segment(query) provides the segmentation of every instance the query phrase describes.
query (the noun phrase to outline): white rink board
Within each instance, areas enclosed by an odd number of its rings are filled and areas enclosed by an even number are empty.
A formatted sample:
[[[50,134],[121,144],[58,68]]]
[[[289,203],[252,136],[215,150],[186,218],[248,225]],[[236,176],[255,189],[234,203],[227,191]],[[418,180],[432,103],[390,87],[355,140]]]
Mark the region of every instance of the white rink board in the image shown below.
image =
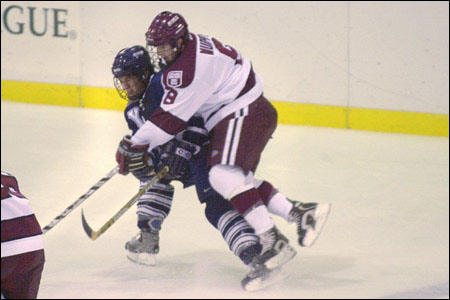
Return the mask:
[[[265,78],[265,94],[271,101],[278,101],[445,114],[449,114],[449,2],[286,2],[282,1],[255,3],[250,1],[228,2],[200,2],[118,1],[114,2],[92,1],[1,1],[3,23],[2,21],[1,79],[112,88],[111,64],[116,53],[122,48],[145,43],[144,35],[154,16],[165,10],[175,11],[184,15],[192,32],[210,35],[240,50],[244,56],[252,60],[255,70]],[[40,34],[47,27],[46,33],[40,37],[31,33],[30,8],[34,8],[34,29]],[[60,36],[54,36],[56,27]]]

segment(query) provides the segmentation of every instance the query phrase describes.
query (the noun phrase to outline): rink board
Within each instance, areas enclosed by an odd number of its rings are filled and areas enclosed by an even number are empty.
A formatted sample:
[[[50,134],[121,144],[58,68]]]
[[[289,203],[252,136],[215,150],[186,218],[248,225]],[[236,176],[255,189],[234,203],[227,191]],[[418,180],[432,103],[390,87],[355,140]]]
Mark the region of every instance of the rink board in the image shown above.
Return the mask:
[[[374,131],[426,135],[449,137],[449,118],[447,114],[442,114],[362,108],[322,105],[274,101],[277,99],[270,99],[279,112],[279,123],[286,124],[306,125]],[[1,85],[1,99],[20,102],[104,109],[123,110],[126,104],[117,94],[114,88],[108,88],[42,83],[2,80]]]

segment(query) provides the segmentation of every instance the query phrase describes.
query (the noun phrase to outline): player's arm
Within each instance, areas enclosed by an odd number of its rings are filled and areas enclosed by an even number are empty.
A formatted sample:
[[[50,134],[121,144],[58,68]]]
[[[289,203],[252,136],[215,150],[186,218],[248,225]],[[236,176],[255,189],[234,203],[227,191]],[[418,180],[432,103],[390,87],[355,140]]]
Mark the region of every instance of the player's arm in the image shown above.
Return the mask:
[[[162,79],[164,86],[164,94],[160,106],[136,133],[131,140],[133,144],[149,144],[151,148],[161,145],[170,141],[173,137],[187,128],[188,121],[199,109],[206,101],[213,92],[215,87],[208,81],[208,77],[201,74],[187,86],[178,88],[172,87],[164,83],[165,78]]]

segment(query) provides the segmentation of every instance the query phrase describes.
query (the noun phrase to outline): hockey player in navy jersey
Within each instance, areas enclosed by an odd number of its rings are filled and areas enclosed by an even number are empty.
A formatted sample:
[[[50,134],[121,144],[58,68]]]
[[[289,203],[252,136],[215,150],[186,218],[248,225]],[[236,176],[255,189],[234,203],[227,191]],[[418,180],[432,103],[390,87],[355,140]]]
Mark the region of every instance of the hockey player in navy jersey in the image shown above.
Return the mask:
[[[213,226],[219,230],[231,250],[248,266],[258,258],[261,248],[258,238],[242,216],[231,205],[209,185],[206,156],[208,140],[208,134],[204,126],[202,118],[194,116],[189,120],[187,129],[165,144],[155,148],[149,154],[146,147],[132,147],[129,140],[160,105],[164,91],[161,82],[161,72],[154,73],[147,50],[139,45],[123,49],[116,55],[112,68],[115,87],[121,97],[129,101],[124,112],[127,123],[132,135],[126,137],[120,142],[116,157],[121,168],[119,172],[124,175],[130,172],[141,181],[141,188],[163,165],[169,165],[169,175],[160,180],[158,184],[149,189],[137,202],[138,227],[140,231],[136,237],[126,243],[127,255],[130,260],[147,265],[155,264],[155,256],[159,251],[159,234],[163,222],[170,212],[175,188],[170,184],[171,180],[181,181],[185,187],[195,185],[198,197],[201,203],[205,203],[205,213],[208,220]],[[259,270],[251,270],[251,274],[243,280],[246,289],[249,282],[256,282],[256,286],[250,289],[259,289],[271,283],[271,271],[261,267]],[[143,155],[135,159],[136,153]]]
[[[229,201],[255,231],[263,247],[260,260],[252,264],[256,269],[262,264],[269,268],[275,268],[289,262],[296,253],[285,236],[278,230],[270,214],[275,214],[297,225],[298,241],[299,245],[305,247],[311,246],[316,240],[329,213],[332,204],[305,203],[291,200],[277,190],[267,181],[255,178],[255,173],[263,151],[277,126],[277,111],[263,95],[263,79],[255,72],[251,62],[234,48],[206,35],[193,33],[188,30],[188,24],[180,14],[164,11],[156,16],[151,23],[145,35],[152,56],[157,58],[163,70],[161,81],[164,88],[164,95],[160,106],[131,138],[130,142],[135,147],[149,147],[150,150],[165,143],[184,130],[192,116],[201,116],[209,133],[208,160],[208,175],[211,186],[222,196]]]

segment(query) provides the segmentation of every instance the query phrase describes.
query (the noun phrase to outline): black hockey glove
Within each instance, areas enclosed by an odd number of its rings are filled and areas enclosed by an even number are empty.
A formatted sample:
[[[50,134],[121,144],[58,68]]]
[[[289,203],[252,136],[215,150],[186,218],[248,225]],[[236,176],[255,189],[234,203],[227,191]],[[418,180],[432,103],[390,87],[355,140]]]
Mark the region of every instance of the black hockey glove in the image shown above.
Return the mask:
[[[185,141],[179,141],[174,139],[162,146],[162,151],[161,155],[160,164],[161,167],[167,165],[169,168],[169,172],[166,178],[177,180],[181,178],[185,175],[187,166],[193,155],[196,151],[196,147],[197,146]]]
[[[203,118],[199,117],[194,117],[189,120],[187,129],[181,135],[180,140],[190,143],[195,149],[194,155],[198,154],[202,150],[200,149],[209,143],[208,132],[204,127]]]
[[[151,177],[153,170],[153,161],[154,157],[152,153],[148,153],[147,150],[149,146],[148,144],[142,145],[137,145],[133,146],[130,140],[131,136],[126,135],[119,144],[118,149],[116,153],[116,160],[119,165],[119,174],[126,175],[130,172],[132,172],[134,176],[143,181],[147,180],[147,177]]]

